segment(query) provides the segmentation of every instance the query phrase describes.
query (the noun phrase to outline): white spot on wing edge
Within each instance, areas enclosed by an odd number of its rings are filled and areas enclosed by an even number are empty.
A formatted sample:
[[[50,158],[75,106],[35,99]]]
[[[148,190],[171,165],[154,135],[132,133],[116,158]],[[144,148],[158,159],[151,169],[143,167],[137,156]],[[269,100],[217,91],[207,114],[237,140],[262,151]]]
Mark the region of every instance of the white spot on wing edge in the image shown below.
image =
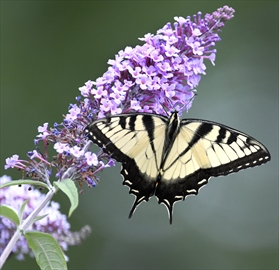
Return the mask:
[[[124,184],[131,185],[132,185],[132,181],[131,183],[127,178],[125,181],[124,179]]]
[[[196,189],[193,189],[189,190],[185,190],[189,193],[193,193],[196,194],[197,192],[197,190]]]
[[[165,199],[162,201],[170,207],[171,206],[168,200],[166,199]]]
[[[207,179],[203,179],[196,184],[200,185],[207,182]]]

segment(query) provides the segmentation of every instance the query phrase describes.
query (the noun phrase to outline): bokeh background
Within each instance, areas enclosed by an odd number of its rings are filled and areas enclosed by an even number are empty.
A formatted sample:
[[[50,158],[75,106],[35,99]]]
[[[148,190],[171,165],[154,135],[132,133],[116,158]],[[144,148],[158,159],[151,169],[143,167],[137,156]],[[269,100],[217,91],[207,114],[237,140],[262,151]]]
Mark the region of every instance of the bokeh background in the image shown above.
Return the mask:
[[[27,151],[34,149],[33,140],[37,133],[37,127],[48,121],[51,127],[54,122],[61,122],[69,104],[74,103],[80,87],[89,79],[94,80],[106,71],[108,59],[112,59],[117,52],[127,46],[135,46],[142,43],[137,39],[147,33],[153,33],[176,16],[187,16],[198,12],[209,13],[226,4],[236,9],[235,18],[227,23],[221,34],[222,41],[217,44],[216,66],[207,63],[207,75],[202,78],[193,106],[185,117],[202,118],[222,123],[248,133],[266,145],[272,156],[271,162],[263,166],[243,171],[229,176],[212,179],[208,185],[200,191],[199,196],[188,197],[185,202],[175,204],[173,225],[169,225],[166,209],[153,198],[147,203],[142,203],[131,220],[127,217],[134,198],[122,184],[119,165],[103,172],[99,186],[91,190],[84,186],[85,194],[80,196],[79,209],[69,219],[73,232],[88,223],[92,228],[92,234],[82,245],[69,248],[69,269],[243,269],[277,269],[278,265],[278,1],[1,1],[1,148],[0,175],[7,174],[16,179],[21,178],[21,173],[13,170],[4,171],[5,159],[16,153],[25,159]],[[10,257],[3,269],[39,269],[34,260],[28,257],[21,263]],[[53,198],[61,204],[61,211],[67,214],[69,205],[67,198],[60,192]]]

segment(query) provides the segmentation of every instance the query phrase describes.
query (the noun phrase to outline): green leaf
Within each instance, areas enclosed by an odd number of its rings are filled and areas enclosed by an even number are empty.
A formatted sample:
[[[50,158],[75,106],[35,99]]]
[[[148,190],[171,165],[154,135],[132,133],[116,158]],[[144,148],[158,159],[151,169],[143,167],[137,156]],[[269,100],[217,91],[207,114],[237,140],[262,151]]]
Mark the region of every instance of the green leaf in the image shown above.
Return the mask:
[[[29,202],[30,198],[29,198],[25,200],[21,206],[18,214],[20,222],[21,223],[24,211],[25,208],[27,203]]]
[[[29,247],[31,248],[33,252],[40,269],[49,270],[56,269],[66,270],[67,266],[64,254],[61,248],[58,244],[56,240],[49,234],[38,232],[33,231],[29,231],[24,234],[28,242]]]
[[[49,191],[49,189],[48,185],[44,183],[39,181],[29,180],[14,180],[10,181],[0,185],[0,188],[2,188],[15,185],[24,185],[24,184],[41,186],[47,188]]]
[[[47,216],[49,215],[47,214],[44,215],[35,217],[33,221],[34,224],[35,222],[40,220],[46,217]]]
[[[1,204],[0,207],[0,215],[5,217],[12,221],[14,223],[18,226],[19,226],[20,222],[20,220],[18,216],[17,211],[16,209],[10,206]]]
[[[74,182],[70,179],[66,179],[60,182],[53,182],[54,186],[55,186],[62,190],[68,197],[70,201],[71,205],[70,209],[69,210],[69,214],[68,216],[70,217],[74,210],[77,208],[78,204],[78,191]]]

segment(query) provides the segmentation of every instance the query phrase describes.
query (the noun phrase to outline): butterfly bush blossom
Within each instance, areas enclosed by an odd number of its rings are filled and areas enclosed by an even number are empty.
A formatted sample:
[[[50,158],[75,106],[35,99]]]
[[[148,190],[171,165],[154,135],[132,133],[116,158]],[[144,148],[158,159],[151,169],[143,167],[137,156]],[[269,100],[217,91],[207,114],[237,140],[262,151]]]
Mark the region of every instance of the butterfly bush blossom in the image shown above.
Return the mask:
[[[34,230],[47,233],[51,233],[63,250],[66,251],[69,245],[75,245],[80,243],[89,234],[91,230],[89,226],[85,226],[78,232],[70,232],[70,226],[65,215],[60,213],[59,208],[59,204],[53,201],[41,211],[40,215],[48,214],[46,217],[32,224],[29,230]],[[14,186],[3,188],[0,193],[0,204],[8,205],[18,210],[25,200],[29,199],[29,201],[26,205],[23,218],[26,218],[37,206],[44,198],[45,195],[36,190],[31,189],[26,184],[21,187]],[[16,229],[16,225],[7,218],[0,216],[0,253],[1,255]],[[28,255],[34,256],[28,246],[27,241],[22,235],[21,237],[14,247],[12,251],[16,254],[16,258],[20,260],[24,259],[24,255],[30,254]],[[0,179],[1,185],[12,180],[9,176],[3,175]]]
[[[175,17],[176,22],[172,25],[168,23],[154,35],[149,33],[139,40],[146,42],[141,46],[136,46],[135,48],[127,47],[116,55],[114,60],[109,60],[107,63],[111,65],[103,75],[95,81],[88,81],[84,86],[80,88],[81,95],[88,98],[89,111],[93,109],[92,120],[96,118],[96,111],[98,118],[111,114],[126,113],[131,111],[148,112],[166,115],[166,111],[171,111],[176,110],[180,112],[191,107],[196,88],[201,78],[201,74],[205,74],[206,67],[204,63],[205,58],[209,60],[214,64],[216,52],[213,48],[215,44],[220,38],[216,32],[224,26],[224,22],[232,18],[234,10],[226,6],[210,14],[206,14],[203,19],[201,12],[191,18]]]
[[[216,53],[215,43],[220,40],[218,33],[226,21],[233,17],[234,10],[228,6],[224,6],[211,14],[207,14],[203,17],[201,12],[191,17],[175,17],[174,24],[168,23],[155,34],[146,34],[141,40],[144,44],[134,47],[127,47],[116,55],[114,60],[108,60],[109,68],[105,73],[94,81],[88,80],[83,87],[79,88],[81,95],[76,98],[76,104],[71,104],[61,124],[55,123],[53,128],[49,128],[47,122],[38,128],[39,133],[34,141],[36,149],[28,152],[28,160],[21,159],[16,154],[6,160],[5,168],[15,168],[25,172],[26,177],[49,183],[49,179],[53,175],[58,179],[70,178],[78,183],[82,191],[83,182],[90,187],[95,187],[99,179],[97,173],[107,167],[114,166],[114,161],[105,153],[101,150],[96,154],[88,150],[91,144],[84,135],[84,128],[90,123],[98,118],[121,113],[126,113],[134,111],[155,113],[165,115],[169,112],[176,110],[181,114],[183,110],[187,110],[191,107],[199,81],[206,68],[204,60],[208,60],[214,65]],[[51,145],[57,154],[49,155]]]

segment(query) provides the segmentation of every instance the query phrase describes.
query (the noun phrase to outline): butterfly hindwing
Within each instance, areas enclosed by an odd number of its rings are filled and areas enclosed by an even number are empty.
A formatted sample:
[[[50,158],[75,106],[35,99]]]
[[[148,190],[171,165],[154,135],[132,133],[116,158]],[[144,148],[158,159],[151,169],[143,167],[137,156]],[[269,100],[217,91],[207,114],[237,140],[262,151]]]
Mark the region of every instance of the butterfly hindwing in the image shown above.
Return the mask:
[[[160,115],[144,113],[121,114],[97,120],[88,126],[85,131],[89,139],[101,147],[116,160],[122,163],[121,173],[124,179],[123,184],[130,188],[130,192],[136,197],[129,216],[130,218],[137,207],[143,200],[147,201],[152,195],[156,195],[159,203],[163,203],[168,208],[170,223],[172,220],[173,205],[176,201],[184,200],[187,195],[197,195],[200,188],[208,183],[209,177],[225,175],[247,168],[263,164],[270,160],[269,152],[261,143],[244,133],[221,124],[204,120],[192,119],[185,119],[180,121],[177,112],[173,112],[170,118]]]

